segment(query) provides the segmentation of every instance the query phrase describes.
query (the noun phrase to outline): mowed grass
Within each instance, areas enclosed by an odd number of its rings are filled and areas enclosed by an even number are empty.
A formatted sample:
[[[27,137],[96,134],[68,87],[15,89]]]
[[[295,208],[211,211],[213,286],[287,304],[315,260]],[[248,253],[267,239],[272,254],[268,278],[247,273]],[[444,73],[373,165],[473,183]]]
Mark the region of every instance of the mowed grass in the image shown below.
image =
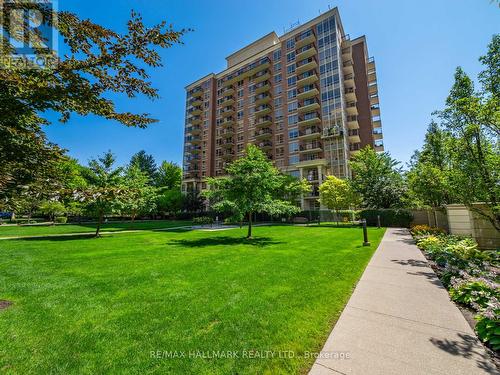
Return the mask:
[[[357,228],[305,227],[254,227],[254,240],[244,240],[246,228],[213,232],[199,231],[147,232],[112,234],[99,239],[49,238],[42,240],[0,240],[0,299],[13,301],[13,306],[0,311],[0,373],[81,374],[109,373],[250,374],[306,373],[315,360],[307,352],[319,352],[383,234],[383,229],[369,229],[371,247],[362,247],[362,230]],[[229,352],[233,358],[211,358]],[[159,358],[154,358],[151,352],[162,352]],[[170,351],[175,358],[167,358]]]
[[[0,225],[0,238],[5,237],[32,236],[53,235],[75,233],[91,233],[96,231],[96,223],[83,223],[81,224],[66,224],[44,225],[31,225],[27,226],[9,225]],[[130,230],[145,230],[169,228],[188,225],[191,225],[191,221],[154,220],[156,221],[117,222],[110,222],[102,224],[101,231],[110,231],[112,232]]]

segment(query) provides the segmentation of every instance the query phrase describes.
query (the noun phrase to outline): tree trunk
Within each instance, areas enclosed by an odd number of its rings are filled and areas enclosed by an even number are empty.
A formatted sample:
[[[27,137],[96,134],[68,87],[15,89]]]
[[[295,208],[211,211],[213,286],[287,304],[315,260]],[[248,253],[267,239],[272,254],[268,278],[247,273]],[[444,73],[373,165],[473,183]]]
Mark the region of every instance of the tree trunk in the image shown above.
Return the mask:
[[[335,210],[336,217],[337,227],[339,227],[339,217],[338,210]]]
[[[96,228],[95,237],[99,237],[100,235],[100,230],[103,219],[103,211],[99,212],[98,220]]]
[[[248,230],[247,239],[251,239],[252,237],[252,212],[249,212],[248,215],[249,220],[248,225]]]

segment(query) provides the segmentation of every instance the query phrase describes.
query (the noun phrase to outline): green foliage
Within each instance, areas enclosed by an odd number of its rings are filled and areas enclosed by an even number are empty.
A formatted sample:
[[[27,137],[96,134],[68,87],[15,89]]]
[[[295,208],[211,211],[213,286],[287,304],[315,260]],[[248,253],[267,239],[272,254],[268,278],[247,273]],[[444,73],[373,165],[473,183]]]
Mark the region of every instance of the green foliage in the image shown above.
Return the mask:
[[[173,189],[167,190],[157,195],[156,200],[156,204],[158,212],[165,214],[172,213],[170,214],[175,214],[182,210],[185,198],[179,189],[175,188]]]
[[[214,219],[212,217],[206,216],[202,216],[200,217],[194,217],[192,221],[194,225],[210,225],[214,223]]]
[[[380,216],[380,221],[382,226],[387,227],[409,227],[413,219],[413,215],[410,210],[400,209],[368,209],[360,211],[360,217],[367,220],[367,225],[373,226],[377,225],[377,216]]]
[[[55,217],[55,216],[59,216],[64,214],[66,213],[66,209],[63,203],[56,201],[46,201],[41,203],[40,208],[39,207],[40,212],[48,216],[53,222]]]
[[[149,184],[153,184],[156,177],[157,169],[156,163],[154,158],[151,154],[147,154],[143,149],[132,156],[129,164],[128,169],[133,169],[131,168],[135,166],[141,172],[145,175]]]
[[[482,308],[486,308],[488,303],[493,297],[500,298],[500,293],[498,290],[498,286],[493,287],[485,280],[478,279],[464,280],[460,279],[460,280],[452,282],[449,292],[452,299],[455,301],[471,307],[477,305]]]
[[[182,169],[176,163],[172,162],[163,161],[159,167],[158,167],[155,179],[155,185],[160,188],[171,190],[175,189],[180,190],[181,183],[182,177]]]
[[[154,188],[149,185],[150,180],[147,174],[141,170],[137,163],[131,163],[126,169],[122,184],[123,188],[123,192],[119,200],[120,210],[123,213],[130,215],[131,219],[134,220],[138,215],[152,213],[156,208],[156,193]]]
[[[60,224],[65,224],[67,221],[67,217],[63,216],[58,216],[57,218],[56,216],[54,222]]]
[[[251,144],[247,146],[245,157],[236,160],[226,168],[227,177],[217,178],[207,178],[209,188],[205,193],[215,211],[230,213],[248,217],[248,238],[251,238],[252,222],[252,213],[267,213],[274,216],[285,214],[292,214],[301,210],[289,199],[297,193],[302,192],[306,187],[305,183],[289,184],[289,178],[282,175],[268,160],[265,154],[257,147]]]
[[[440,234],[444,234],[445,232],[443,229],[435,227],[431,227],[427,225],[423,224],[425,225],[416,225],[412,226],[410,231],[413,236],[432,235]]]
[[[356,202],[356,197],[353,191],[348,180],[340,179],[334,176],[327,176],[326,180],[319,186],[320,196],[320,202],[329,209],[337,211],[343,209],[347,209]]]
[[[475,329],[480,339],[484,342],[490,345],[494,351],[500,351],[500,319],[491,319],[481,315],[476,316],[477,323]],[[500,312],[497,312],[497,316],[500,315]]]
[[[362,198],[362,207],[382,209],[387,208],[402,207],[406,193],[406,189],[403,178],[398,167],[399,162],[392,159],[388,153],[378,153],[368,146],[367,146],[354,155],[350,162],[350,166],[353,174],[352,183],[353,188]]]

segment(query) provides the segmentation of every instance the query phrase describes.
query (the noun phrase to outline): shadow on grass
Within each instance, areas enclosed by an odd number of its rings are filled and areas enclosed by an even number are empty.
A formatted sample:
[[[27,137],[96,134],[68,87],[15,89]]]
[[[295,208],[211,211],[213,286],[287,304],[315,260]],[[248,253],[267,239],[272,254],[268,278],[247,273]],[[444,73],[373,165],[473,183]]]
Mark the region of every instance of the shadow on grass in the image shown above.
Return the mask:
[[[273,245],[282,244],[283,242],[279,241],[275,241],[268,237],[256,237],[251,239],[247,239],[242,237],[234,237],[223,236],[219,237],[212,237],[189,240],[184,239],[172,240],[166,244],[192,248],[212,246],[222,246],[245,245],[249,245],[253,246],[262,247]]]
[[[13,238],[8,240],[25,241],[66,241],[86,239],[98,239],[110,236],[109,234],[105,234],[100,237],[95,237],[95,233],[81,233],[83,234],[71,235],[55,235],[45,236],[35,237],[37,236],[29,237]]]

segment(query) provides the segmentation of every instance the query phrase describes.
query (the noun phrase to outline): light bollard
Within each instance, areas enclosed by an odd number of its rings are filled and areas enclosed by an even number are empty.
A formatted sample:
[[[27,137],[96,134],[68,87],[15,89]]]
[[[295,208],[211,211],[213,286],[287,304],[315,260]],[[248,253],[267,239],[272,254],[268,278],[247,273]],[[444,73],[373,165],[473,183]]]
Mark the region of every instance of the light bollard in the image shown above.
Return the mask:
[[[377,228],[379,229],[381,228],[380,215],[377,215]]]
[[[364,240],[363,245],[364,246],[370,246],[370,242],[368,240],[367,226],[366,219],[362,219],[363,233]]]

